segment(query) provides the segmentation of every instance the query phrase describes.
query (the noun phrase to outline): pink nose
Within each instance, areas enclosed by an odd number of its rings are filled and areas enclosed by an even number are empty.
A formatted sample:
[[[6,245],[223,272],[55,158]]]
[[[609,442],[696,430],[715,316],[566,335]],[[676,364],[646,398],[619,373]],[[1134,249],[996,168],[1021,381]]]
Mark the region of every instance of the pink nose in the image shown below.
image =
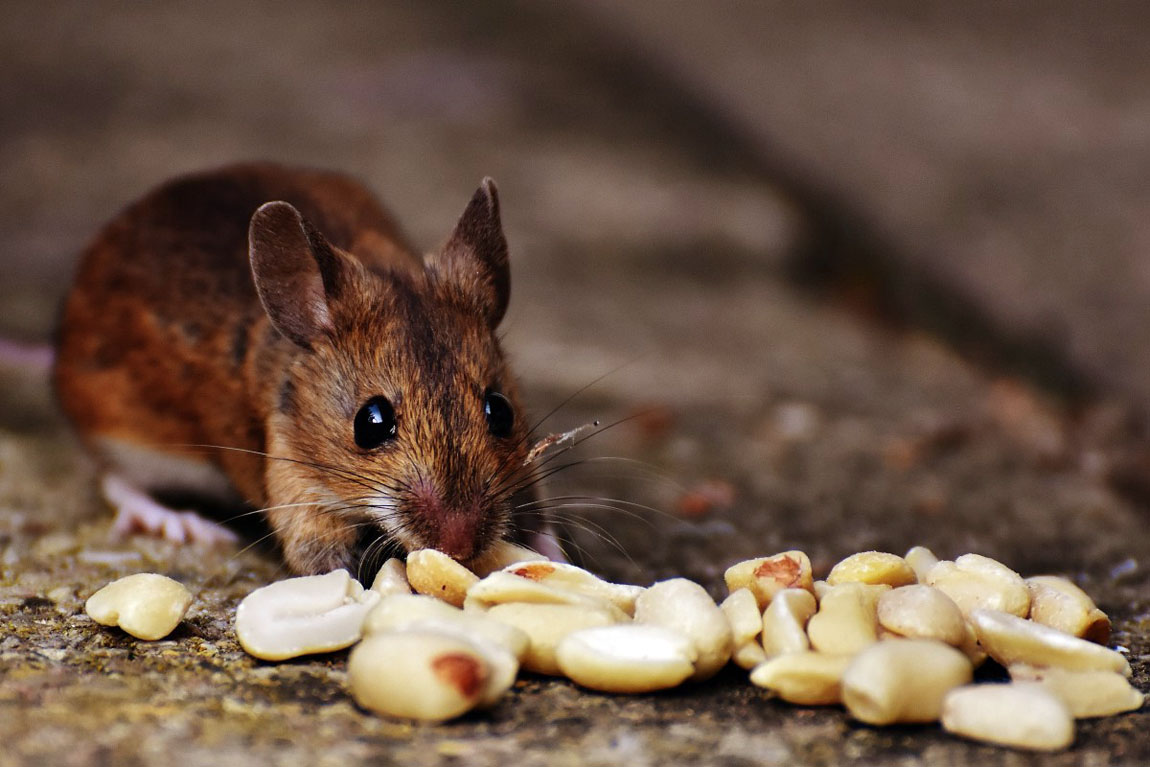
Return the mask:
[[[431,482],[423,481],[413,488],[410,512],[420,517],[426,537],[427,544],[458,560],[468,560],[476,554],[478,534],[482,525],[483,515],[478,503],[474,501],[450,505],[445,504],[439,491]]]
[[[440,518],[439,539],[436,548],[455,559],[460,560],[466,560],[471,558],[475,552],[477,525],[474,516],[467,514],[447,514]]]

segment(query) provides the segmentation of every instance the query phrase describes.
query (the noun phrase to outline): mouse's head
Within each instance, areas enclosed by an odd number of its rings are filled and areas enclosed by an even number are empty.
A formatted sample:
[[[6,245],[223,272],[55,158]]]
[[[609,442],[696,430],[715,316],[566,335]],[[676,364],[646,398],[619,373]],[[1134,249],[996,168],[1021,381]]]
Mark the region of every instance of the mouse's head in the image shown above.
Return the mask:
[[[268,505],[300,504],[268,512],[290,568],[298,572],[320,572],[336,567],[357,568],[364,550],[396,543],[408,551],[431,546],[465,562],[511,531],[511,495],[522,482],[529,430],[496,332],[509,298],[508,256],[494,183],[486,179],[471,201],[446,244],[417,267],[372,268],[331,244],[289,203],[264,204],[251,219],[250,250],[255,286],[272,325],[294,343],[287,372],[268,421]]]

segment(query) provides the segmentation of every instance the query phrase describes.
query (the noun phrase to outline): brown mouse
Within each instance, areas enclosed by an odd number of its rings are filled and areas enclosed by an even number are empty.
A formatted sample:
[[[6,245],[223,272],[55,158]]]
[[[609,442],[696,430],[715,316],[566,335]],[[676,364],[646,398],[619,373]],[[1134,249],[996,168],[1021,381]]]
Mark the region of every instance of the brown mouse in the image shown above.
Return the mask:
[[[61,319],[54,382],[63,408],[104,471],[103,493],[119,511],[118,528],[146,527],[178,539],[227,536],[221,527],[162,507],[154,497],[178,493],[262,509],[291,570],[306,575],[345,566],[355,572],[366,550],[397,544],[407,551],[433,546],[466,563],[506,537],[554,554],[558,548],[536,516],[516,515],[511,497],[528,483],[524,465],[530,437],[517,387],[496,334],[509,300],[509,265],[495,185],[484,179],[443,247],[421,259],[412,252],[370,190],[341,173],[247,163],[175,179],[129,206],[104,227],[83,255]]]

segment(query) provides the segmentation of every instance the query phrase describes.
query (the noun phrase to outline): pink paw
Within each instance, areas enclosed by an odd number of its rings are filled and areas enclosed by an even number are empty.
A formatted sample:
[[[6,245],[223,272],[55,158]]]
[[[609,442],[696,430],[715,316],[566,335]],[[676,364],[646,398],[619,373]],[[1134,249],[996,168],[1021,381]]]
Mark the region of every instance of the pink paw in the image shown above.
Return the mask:
[[[190,511],[178,511],[167,508],[146,494],[116,475],[108,475],[103,478],[102,487],[104,498],[118,511],[112,529],[121,536],[139,533],[159,536],[176,543],[201,543],[210,544],[235,543],[238,539],[235,533]]]

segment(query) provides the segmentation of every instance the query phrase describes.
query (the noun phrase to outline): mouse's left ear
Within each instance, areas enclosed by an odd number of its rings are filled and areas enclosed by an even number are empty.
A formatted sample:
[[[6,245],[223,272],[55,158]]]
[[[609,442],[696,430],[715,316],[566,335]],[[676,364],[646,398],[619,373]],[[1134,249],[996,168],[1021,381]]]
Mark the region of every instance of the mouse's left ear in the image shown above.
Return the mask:
[[[507,243],[502,230],[497,189],[492,179],[485,178],[457,223],[452,235],[442,249],[428,258],[428,268],[442,281],[453,284],[469,297],[477,299],[492,328],[498,324],[506,312],[510,290],[510,280]]]

